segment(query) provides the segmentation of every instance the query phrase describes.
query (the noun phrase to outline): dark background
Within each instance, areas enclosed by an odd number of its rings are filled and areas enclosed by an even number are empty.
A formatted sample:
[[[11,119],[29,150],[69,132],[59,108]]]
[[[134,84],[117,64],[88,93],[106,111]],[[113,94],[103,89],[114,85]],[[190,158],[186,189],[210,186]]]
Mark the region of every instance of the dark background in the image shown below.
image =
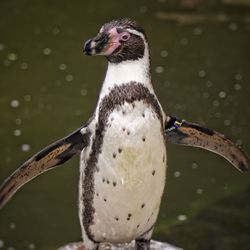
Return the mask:
[[[58,0],[53,1],[9,0],[0,0],[0,139],[1,143],[0,158],[0,183],[24,161],[43,147],[81,126],[93,113],[106,68],[105,57],[85,57],[82,52],[83,42],[97,33],[102,24],[114,18],[123,17],[130,17],[138,21],[146,30],[150,43],[152,62],[152,73],[155,90],[166,113],[211,127],[225,134],[243,147],[246,152],[250,152],[249,122],[250,38],[250,2],[246,0],[214,0],[210,1],[194,0],[124,1],[108,0],[104,1]],[[249,175],[240,174],[227,162],[219,156],[197,149],[168,145],[168,178],[160,214],[154,235],[155,239],[168,242],[187,249],[242,249],[250,249],[250,188]],[[77,212],[78,163],[80,159],[76,157],[63,167],[44,174],[23,187],[0,212],[0,248],[11,250],[34,249],[45,250],[54,249],[69,242],[80,240],[81,234]]]

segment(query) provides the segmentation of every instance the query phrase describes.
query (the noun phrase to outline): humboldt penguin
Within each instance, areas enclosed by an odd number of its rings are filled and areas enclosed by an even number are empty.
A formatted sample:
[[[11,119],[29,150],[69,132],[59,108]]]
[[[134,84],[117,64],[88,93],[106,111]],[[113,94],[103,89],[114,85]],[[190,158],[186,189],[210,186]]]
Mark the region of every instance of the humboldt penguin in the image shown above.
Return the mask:
[[[165,113],[155,94],[150,73],[150,56],[147,38],[143,28],[134,21],[126,18],[122,18],[104,24],[95,37],[86,41],[83,51],[87,55],[102,55],[106,57],[108,64],[106,75],[103,82],[94,114],[87,123],[74,132],[50,145],[32,157],[17,169],[2,185],[0,189],[0,206],[2,207],[21,186],[37,176],[63,163],[76,154],[80,154],[79,203],[79,216],[84,244],[87,250],[98,249],[102,243],[125,243],[135,240],[136,250],[150,249],[150,241],[158,215],[166,179],[167,158],[166,143],[172,143],[203,148],[219,154],[231,162],[234,167],[243,172],[249,169],[249,160],[245,153],[238,146],[221,134],[215,131],[187,121],[178,119]]]

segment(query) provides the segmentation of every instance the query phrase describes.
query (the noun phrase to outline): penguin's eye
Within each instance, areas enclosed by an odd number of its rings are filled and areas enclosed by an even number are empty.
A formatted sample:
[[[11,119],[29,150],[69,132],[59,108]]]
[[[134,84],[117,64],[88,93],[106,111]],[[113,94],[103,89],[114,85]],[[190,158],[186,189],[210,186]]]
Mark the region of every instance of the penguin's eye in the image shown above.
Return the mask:
[[[123,41],[127,41],[130,37],[129,34],[125,34],[121,36],[121,40]]]

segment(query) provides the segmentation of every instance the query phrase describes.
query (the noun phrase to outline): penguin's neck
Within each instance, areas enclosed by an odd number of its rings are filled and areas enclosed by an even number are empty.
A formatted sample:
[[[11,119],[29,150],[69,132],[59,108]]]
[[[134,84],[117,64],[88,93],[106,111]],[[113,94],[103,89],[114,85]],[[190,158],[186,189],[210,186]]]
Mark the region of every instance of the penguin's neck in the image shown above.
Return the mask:
[[[150,92],[153,92],[150,70],[150,63],[149,54],[147,49],[145,49],[145,53],[143,57],[137,60],[129,60],[118,63],[113,63],[109,62],[106,74],[100,95],[100,100],[106,95],[107,95],[114,86],[117,86],[128,83],[133,82],[141,83],[142,84],[150,90]]]

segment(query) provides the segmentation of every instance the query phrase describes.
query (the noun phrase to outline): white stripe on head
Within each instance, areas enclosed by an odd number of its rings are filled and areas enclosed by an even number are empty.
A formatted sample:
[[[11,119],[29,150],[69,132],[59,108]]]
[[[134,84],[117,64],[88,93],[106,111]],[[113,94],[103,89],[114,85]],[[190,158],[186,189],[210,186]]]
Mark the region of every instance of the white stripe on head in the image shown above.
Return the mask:
[[[144,34],[138,31],[133,29],[127,28],[126,30],[130,32],[130,33],[141,37],[144,41],[145,43],[146,40]]]
[[[104,29],[104,27],[103,25],[99,31],[99,33],[102,33]]]

